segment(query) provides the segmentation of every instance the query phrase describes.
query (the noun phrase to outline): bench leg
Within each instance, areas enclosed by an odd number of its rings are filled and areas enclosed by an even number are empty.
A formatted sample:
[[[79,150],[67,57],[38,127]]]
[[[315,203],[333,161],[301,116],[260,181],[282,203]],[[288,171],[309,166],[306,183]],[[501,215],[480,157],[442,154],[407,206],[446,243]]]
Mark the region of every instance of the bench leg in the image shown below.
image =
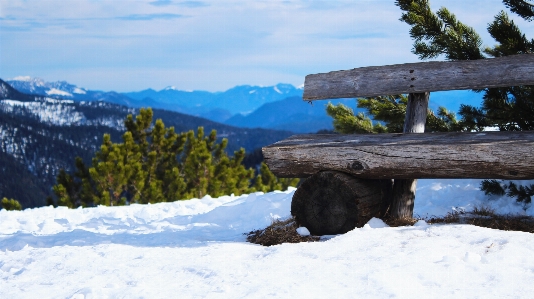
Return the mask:
[[[394,184],[392,204],[389,212],[389,216],[399,219],[408,218],[412,218],[415,198],[415,192],[417,180],[410,179],[406,180],[395,180]],[[406,133],[424,133],[427,115],[429,99],[429,92],[422,93],[410,93],[408,97],[408,101],[403,132]]]
[[[394,183],[392,201],[389,211],[389,215],[393,218],[401,219],[413,217],[413,211],[414,207],[415,195],[417,180],[415,179],[395,179]]]

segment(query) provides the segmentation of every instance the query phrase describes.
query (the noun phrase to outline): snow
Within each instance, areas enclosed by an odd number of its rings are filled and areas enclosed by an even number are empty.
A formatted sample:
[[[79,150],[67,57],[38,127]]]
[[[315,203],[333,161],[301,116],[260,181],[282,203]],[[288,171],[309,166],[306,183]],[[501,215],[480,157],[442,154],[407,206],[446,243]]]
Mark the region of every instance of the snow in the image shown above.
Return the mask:
[[[28,82],[32,81],[32,78],[29,76],[18,76],[13,78],[10,80],[15,81],[19,81]]]
[[[244,233],[266,227],[274,219],[289,218],[291,199],[295,188],[286,191],[214,198],[207,196],[201,199],[156,204],[72,209],[45,207],[20,211],[0,211],[0,298],[311,298],[529,298],[534,290],[534,239],[530,233],[499,231],[462,224],[446,225],[430,225],[423,220],[406,227],[388,227],[382,220],[373,218],[364,227],[355,229],[343,235],[329,236],[316,243],[285,244],[268,247],[246,243]],[[419,215],[443,215],[450,211],[484,205],[506,212],[515,212],[532,215],[532,211],[507,198],[486,199],[478,187],[480,180],[419,180],[414,212]]]
[[[29,102],[24,102],[8,99],[0,101],[0,108],[7,112],[13,112],[16,106],[22,106],[28,109],[29,112],[37,116],[41,122],[57,125],[71,125],[85,120],[85,116],[81,113],[76,111],[72,100],[61,100],[49,98],[46,98],[42,100]]]
[[[71,93],[61,90],[55,88],[51,88],[51,89],[46,91],[47,95],[54,95],[65,96],[72,97],[73,95]]]
[[[85,90],[78,87],[76,87],[75,89],[74,87],[73,93],[80,94],[86,94],[86,91]]]
[[[278,94],[282,94],[282,92],[277,88],[279,87],[275,86],[273,88],[275,92],[280,93]]]
[[[49,98],[45,98],[28,102],[24,102],[10,99],[0,100],[0,108],[7,112],[14,112],[16,111],[15,107],[24,107],[32,114],[39,118],[40,122],[63,126],[74,125],[101,125],[119,129],[122,130],[124,126],[122,119],[110,117],[100,117],[89,121],[82,112],[76,111],[76,107],[73,100],[64,100]]]
[[[296,230],[299,235],[304,236],[310,236],[311,234],[307,228],[305,227],[298,227],[300,228],[296,228],[298,229]]]

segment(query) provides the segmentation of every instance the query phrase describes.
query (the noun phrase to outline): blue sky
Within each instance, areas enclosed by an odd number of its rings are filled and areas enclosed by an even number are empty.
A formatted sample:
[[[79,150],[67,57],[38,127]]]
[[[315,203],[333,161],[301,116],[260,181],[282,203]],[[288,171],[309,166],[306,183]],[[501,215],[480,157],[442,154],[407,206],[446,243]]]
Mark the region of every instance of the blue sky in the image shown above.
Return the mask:
[[[49,81],[64,80],[88,89],[125,92],[149,88],[160,89],[172,85],[184,90],[222,91],[237,85],[272,85],[282,82],[300,86],[307,74],[376,65],[416,62],[418,57],[411,53],[412,43],[408,33],[409,26],[399,21],[401,13],[392,0],[314,1],[310,0],[268,1],[244,0],[183,1],[177,0],[0,0],[0,78],[7,79],[19,76],[39,77]],[[443,5],[455,13],[459,19],[477,29],[487,46],[492,46],[494,42],[484,29],[500,10],[505,9],[500,0],[432,0],[434,11]],[[534,25],[515,18],[528,37],[534,37]]]

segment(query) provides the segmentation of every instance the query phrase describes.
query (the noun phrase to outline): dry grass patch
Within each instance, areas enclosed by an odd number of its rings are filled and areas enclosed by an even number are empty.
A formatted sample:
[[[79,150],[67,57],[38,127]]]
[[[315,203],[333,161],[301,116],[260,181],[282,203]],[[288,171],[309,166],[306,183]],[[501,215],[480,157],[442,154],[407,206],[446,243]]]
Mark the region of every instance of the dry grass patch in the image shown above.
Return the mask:
[[[386,217],[382,219],[385,223],[391,227],[409,226],[413,226],[420,218],[398,218]]]
[[[273,220],[272,224],[264,229],[252,231],[247,234],[247,241],[251,243],[258,244],[265,246],[270,246],[285,243],[289,243],[312,242],[319,241],[320,237],[316,236],[302,236],[297,233],[296,229],[299,227],[294,218],[292,217],[286,220]]]
[[[444,217],[427,219],[427,222],[431,224],[438,223],[454,223],[469,224],[482,227],[507,231],[518,231],[534,233],[534,217],[521,215],[511,215],[507,214],[503,215],[496,214],[494,210],[486,207],[476,207],[472,212],[458,212],[450,213]]]
[[[383,219],[384,222],[391,227],[412,226],[419,220],[424,220],[429,224],[469,224],[482,227],[507,231],[518,231],[534,233],[534,217],[518,215],[502,215],[496,214],[494,210],[486,207],[476,207],[470,212],[452,212],[442,217],[420,218],[407,218],[397,219],[389,217]],[[286,220],[273,220],[272,224],[264,229],[252,231],[247,234],[247,241],[258,245],[269,246],[286,243],[315,242],[320,240],[320,236],[302,236],[297,233],[296,229],[299,227],[294,218],[292,217]]]

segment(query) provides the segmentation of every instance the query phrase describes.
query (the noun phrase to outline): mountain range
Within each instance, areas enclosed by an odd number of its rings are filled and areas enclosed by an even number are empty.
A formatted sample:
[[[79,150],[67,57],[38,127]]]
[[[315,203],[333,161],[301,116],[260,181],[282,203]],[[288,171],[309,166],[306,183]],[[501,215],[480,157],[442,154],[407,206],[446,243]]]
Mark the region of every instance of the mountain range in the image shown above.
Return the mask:
[[[173,87],[168,87],[160,91],[150,89],[138,92],[132,92],[123,94],[139,101],[154,101],[166,107],[157,107],[189,114],[203,116],[209,113],[213,113],[218,115],[216,121],[223,122],[231,116],[237,114],[249,114],[264,104],[285,99],[286,97],[298,96],[302,97],[302,89],[289,84],[276,84],[278,85],[267,87],[253,86],[247,85],[237,86],[223,92],[189,91],[180,91]]]
[[[108,92],[88,90],[63,81],[49,82],[37,78],[23,77],[17,77],[6,82],[20,91],[29,94],[36,94],[53,98],[71,99],[75,101],[100,101],[118,104],[133,108],[148,107],[178,112],[207,119],[224,124],[245,128],[264,128],[291,131],[297,133],[309,133],[321,130],[332,130],[332,119],[325,113],[325,106],[328,101],[315,101],[311,104],[302,100],[303,87],[295,87],[289,84],[280,84],[266,87],[245,85],[237,86],[223,92],[193,91],[183,91],[171,86],[158,91],[151,89],[134,92],[119,93],[112,91]],[[443,106],[452,111],[458,111],[460,104],[467,104],[479,106],[482,100],[482,93],[477,93],[467,90],[458,90],[442,92],[432,92],[429,107],[435,111],[439,106]],[[330,100],[333,104],[342,103],[352,108],[358,112],[365,112],[357,107],[355,100]]]
[[[104,132],[110,134],[113,142],[119,142],[125,129],[123,123],[128,114],[138,114],[138,109],[101,101],[77,101],[60,97],[38,96],[21,93],[0,79],[0,198],[6,197],[18,199],[24,208],[42,206],[50,192],[60,168],[69,172],[73,170],[75,157],[79,156],[88,164],[101,143]],[[207,133],[215,129],[219,138],[228,138],[227,150],[230,154],[242,147],[249,153],[254,153],[254,150],[291,136],[292,132],[263,129],[238,128],[193,116],[160,109],[153,109],[155,119],[162,119],[166,126],[173,126],[177,132],[195,130],[202,125]]]
[[[79,87],[64,81],[46,82],[42,79],[26,77],[18,77],[5,81],[19,91],[29,94],[35,94],[52,98],[71,99],[75,101],[99,101],[112,103],[134,108],[149,107],[201,117],[217,122],[244,128],[264,128],[290,131],[298,133],[307,133],[332,129],[332,119],[326,114],[324,106],[326,102],[321,101],[310,104],[302,100],[302,89],[289,84],[278,84],[274,86],[265,87],[245,85],[237,86],[223,92],[193,91],[182,91],[172,87],[168,87],[159,91],[148,89],[136,92],[129,92],[125,93],[94,91]],[[335,104],[340,100],[334,100]]]
[[[22,76],[5,81],[20,92],[56,98],[71,99],[77,101],[103,101],[136,108],[149,107],[168,110],[206,118],[221,123],[236,114],[249,114],[264,104],[285,99],[294,96],[302,96],[303,88],[297,88],[289,84],[279,84],[267,87],[244,85],[235,87],[223,92],[193,91],[181,91],[171,86],[159,91],[148,89],[136,92],[118,93],[113,91],[107,92],[89,90],[63,81],[47,82],[41,79]]]

